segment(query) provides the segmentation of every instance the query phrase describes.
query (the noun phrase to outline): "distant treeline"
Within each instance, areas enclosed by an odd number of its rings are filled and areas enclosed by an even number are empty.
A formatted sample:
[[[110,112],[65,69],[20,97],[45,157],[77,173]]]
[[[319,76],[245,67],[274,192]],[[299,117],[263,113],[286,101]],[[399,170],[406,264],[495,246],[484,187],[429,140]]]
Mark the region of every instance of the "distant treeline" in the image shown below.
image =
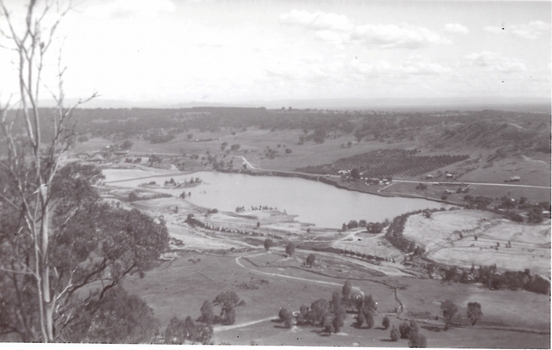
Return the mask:
[[[322,110],[312,109],[298,110],[294,109],[274,110],[259,108],[198,107],[198,108],[164,109],[77,109],[74,113],[77,134],[83,136],[103,137],[114,141],[132,138],[143,138],[153,143],[168,142],[183,133],[188,133],[192,130],[199,130],[203,132],[212,132],[224,130],[235,133],[245,131],[250,127],[268,130],[303,130],[303,135],[297,139],[299,144],[306,142],[322,143],[326,139],[348,134],[359,142],[363,140],[394,141],[416,141],[423,145],[435,147],[459,144],[488,148],[499,148],[498,159],[510,151],[530,149],[550,153],[550,121],[549,114],[541,113],[488,110],[478,111],[410,112],[382,112],[363,110]],[[50,140],[53,131],[49,123],[43,123],[43,140]],[[45,120],[51,119],[56,111],[52,109],[40,109],[41,117]],[[21,125],[21,119],[16,119],[15,130]]]

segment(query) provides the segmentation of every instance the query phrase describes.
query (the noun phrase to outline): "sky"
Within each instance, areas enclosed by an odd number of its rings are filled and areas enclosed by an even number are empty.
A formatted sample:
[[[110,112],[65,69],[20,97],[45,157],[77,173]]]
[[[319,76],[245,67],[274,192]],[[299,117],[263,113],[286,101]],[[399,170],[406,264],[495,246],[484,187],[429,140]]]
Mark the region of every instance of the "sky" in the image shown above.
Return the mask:
[[[97,91],[103,99],[132,101],[230,103],[299,99],[444,98],[494,97],[517,98],[532,97],[549,98],[551,93],[551,2],[386,1],[302,0],[243,1],[239,0],[73,0],[73,8],[64,18],[58,30],[44,74],[44,85],[54,87],[58,56],[67,68],[64,78],[66,96],[70,98],[85,97]],[[5,97],[17,90],[14,57],[9,51],[0,50],[0,93]],[[13,8],[14,18],[22,12],[21,0],[3,0],[8,8]],[[0,19],[0,28],[5,28],[5,19]]]

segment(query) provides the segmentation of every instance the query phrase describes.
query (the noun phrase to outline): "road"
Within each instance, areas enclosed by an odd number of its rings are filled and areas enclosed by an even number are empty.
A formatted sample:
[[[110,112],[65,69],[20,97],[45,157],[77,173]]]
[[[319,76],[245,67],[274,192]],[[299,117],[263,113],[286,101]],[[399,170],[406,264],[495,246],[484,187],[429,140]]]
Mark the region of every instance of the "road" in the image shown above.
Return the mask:
[[[550,191],[551,187],[544,186],[528,185],[519,184],[497,183],[472,182],[442,182],[444,183],[454,185],[469,185],[492,186],[501,186],[508,187],[529,188],[546,189]],[[393,179],[393,182],[414,183],[418,184],[419,183],[427,183],[431,184],[437,181],[423,181],[401,180]]]

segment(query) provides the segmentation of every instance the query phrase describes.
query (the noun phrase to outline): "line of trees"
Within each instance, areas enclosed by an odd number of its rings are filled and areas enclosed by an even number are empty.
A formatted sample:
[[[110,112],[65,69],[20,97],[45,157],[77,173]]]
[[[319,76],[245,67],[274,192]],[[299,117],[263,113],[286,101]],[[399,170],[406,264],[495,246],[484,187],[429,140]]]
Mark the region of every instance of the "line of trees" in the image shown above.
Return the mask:
[[[357,315],[354,327],[361,328],[365,325],[368,330],[374,326],[374,316],[377,311],[377,306],[372,297],[361,292],[354,292],[350,281],[347,280],[340,291],[334,291],[329,301],[323,298],[313,301],[309,306],[302,304],[298,313],[295,317],[297,326],[309,326],[322,327],[321,333],[326,334],[339,333],[344,325],[346,314],[348,309],[354,309]],[[281,308],[278,315],[281,322],[283,322],[286,328],[291,328],[293,325],[293,314],[284,308]]]
[[[408,212],[400,215],[394,218],[388,227],[385,236],[387,240],[400,250],[410,252],[414,252],[418,254],[423,254],[424,251],[422,247],[417,247],[414,241],[406,239],[403,235],[404,228],[409,216],[422,213],[431,216],[431,213],[438,211],[444,211],[447,209],[441,208],[439,209],[427,209]]]
[[[183,320],[176,317],[172,318],[164,333],[164,344],[184,344],[187,340],[193,344],[200,343],[205,345],[209,344],[212,345],[211,339],[213,334],[213,330],[212,325],[218,323],[226,325],[231,325],[235,323],[236,311],[237,307],[245,306],[245,301],[239,298],[235,292],[231,291],[227,291],[217,295],[213,301],[206,300],[200,308],[201,315],[194,321],[189,315]],[[216,315],[214,311],[214,306],[220,306],[220,314]]]
[[[515,290],[522,289],[541,294],[550,294],[550,282],[544,278],[537,274],[532,274],[528,268],[523,271],[505,271],[501,273],[497,271],[497,266],[495,264],[488,266],[483,265],[476,269],[473,265],[469,270],[454,266],[445,266],[441,267],[440,271],[443,281],[458,283],[480,283],[487,288],[495,290],[506,289]]]

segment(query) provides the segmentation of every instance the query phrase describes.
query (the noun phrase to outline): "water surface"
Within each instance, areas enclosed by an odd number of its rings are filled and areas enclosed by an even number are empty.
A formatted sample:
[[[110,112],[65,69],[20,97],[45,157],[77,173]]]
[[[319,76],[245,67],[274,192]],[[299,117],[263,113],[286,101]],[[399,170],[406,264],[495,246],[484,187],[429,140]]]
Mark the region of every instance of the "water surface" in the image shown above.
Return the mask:
[[[297,178],[293,178],[269,176],[254,176],[242,174],[209,172],[199,172],[189,175],[167,176],[118,182],[112,185],[128,187],[135,187],[144,182],[154,181],[161,185],[172,177],[176,182],[183,182],[193,177],[202,179],[204,183],[196,187],[184,189],[160,188],[154,190],[178,196],[183,192],[191,192],[191,197],[186,197],[189,201],[197,205],[208,208],[214,208],[224,211],[233,211],[238,207],[244,206],[247,210],[254,206],[262,206],[275,207],[290,214],[297,215],[297,221],[314,224],[319,227],[339,228],[350,220],[382,221],[387,218],[391,220],[396,216],[409,211],[428,208],[449,207],[444,204],[423,199],[392,197],[385,197],[341,189],[320,182]],[[103,170],[108,182],[113,177],[117,171],[120,176],[120,170]]]

